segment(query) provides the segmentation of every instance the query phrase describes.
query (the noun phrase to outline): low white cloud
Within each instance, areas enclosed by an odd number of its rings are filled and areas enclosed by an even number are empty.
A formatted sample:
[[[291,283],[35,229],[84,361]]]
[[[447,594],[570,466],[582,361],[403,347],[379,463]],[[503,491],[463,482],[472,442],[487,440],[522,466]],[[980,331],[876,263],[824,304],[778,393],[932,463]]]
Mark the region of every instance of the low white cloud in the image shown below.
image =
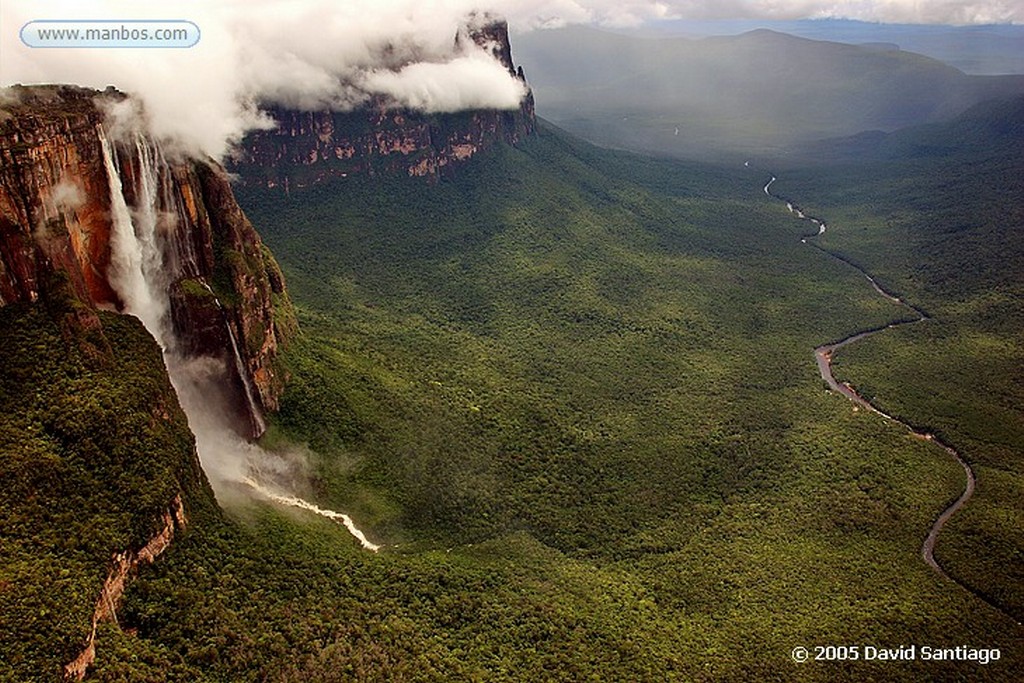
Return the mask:
[[[42,194],[42,211],[32,235],[37,241],[45,245],[46,240],[50,237],[49,221],[62,221],[61,214],[69,214],[83,206],[86,200],[85,194],[82,188],[75,179],[64,175],[59,181]]]
[[[385,94],[393,100],[427,112],[451,112],[469,109],[488,108],[508,108],[509,103],[519,103],[526,92],[521,83],[508,77],[508,71],[501,65],[488,57],[480,55],[461,57],[443,64],[424,62],[413,63],[397,71],[380,69],[367,73],[361,83],[367,91]]]
[[[479,3],[472,0],[296,0],[290,3],[271,0],[180,0],[172,5],[154,0],[105,0],[86,3],[69,0],[5,0],[0,6],[0,84],[70,83],[99,88],[113,85],[142,99],[153,132],[219,158],[247,131],[267,125],[258,107],[274,103],[307,108],[347,110],[381,94],[397,104],[434,112],[471,107],[515,108],[524,92],[520,84],[495,59],[468,41],[456,41],[457,32],[468,24]],[[87,20],[189,19],[201,28],[201,40],[188,49],[44,49],[27,47],[18,38],[19,29],[32,20]]]
[[[694,18],[755,18],[778,19],[841,17],[883,22],[954,23],[1024,22],[1024,5],[1018,0],[959,1],[951,0],[493,0],[197,0],[95,0],[4,0],[0,5],[0,84],[59,82],[102,88],[112,84],[143,99],[153,132],[219,158],[247,131],[267,125],[258,107],[269,102],[307,108],[349,109],[381,94],[402,105],[435,112],[475,107],[513,108],[523,89],[497,62],[454,37],[474,12],[495,12],[520,30],[580,23],[622,27],[665,19]],[[198,45],[187,49],[31,49],[21,42],[17,33],[28,21],[41,19],[184,19],[196,23],[203,33]]]
[[[58,183],[51,188],[48,199],[52,207],[55,212],[72,211],[81,207],[85,202],[85,195],[81,187],[74,179],[63,177]]]

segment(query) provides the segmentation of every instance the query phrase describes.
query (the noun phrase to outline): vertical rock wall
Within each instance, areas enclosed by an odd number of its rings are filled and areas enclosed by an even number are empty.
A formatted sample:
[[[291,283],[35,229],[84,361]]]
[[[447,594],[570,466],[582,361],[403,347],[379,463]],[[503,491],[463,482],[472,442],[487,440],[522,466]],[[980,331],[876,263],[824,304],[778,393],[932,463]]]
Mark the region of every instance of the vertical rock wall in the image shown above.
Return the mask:
[[[125,100],[124,94],[63,86],[12,87],[0,104],[0,303],[36,300],[50,277],[66,278],[81,301],[91,306],[122,306],[109,280],[111,221],[110,191],[97,129],[104,124],[104,106]],[[226,355],[232,350],[227,324],[232,328],[247,378],[256,389],[261,410],[276,410],[284,379],[276,364],[279,348],[291,328],[280,321],[290,319],[289,306],[281,272],[234,198],[225,171],[213,162],[159,154],[157,224],[175,329],[189,354]],[[116,140],[124,197],[131,208],[139,210],[143,166],[140,145],[158,147],[149,139]]]
[[[367,107],[350,112],[310,111],[270,108],[267,113],[278,123],[274,130],[253,132],[245,139],[232,166],[248,184],[285,190],[322,183],[331,179],[352,176],[403,175],[423,177],[429,181],[435,181],[454,170],[481,151],[499,143],[514,145],[537,131],[533,93],[528,90],[517,110],[480,110],[446,114],[432,114],[392,108],[383,100],[371,101]],[[484,18],[454,40],[472,40],[489,52],[506,67],[512,76],[526,83],[522,68],[516,68],[512,60],[507,23]]]

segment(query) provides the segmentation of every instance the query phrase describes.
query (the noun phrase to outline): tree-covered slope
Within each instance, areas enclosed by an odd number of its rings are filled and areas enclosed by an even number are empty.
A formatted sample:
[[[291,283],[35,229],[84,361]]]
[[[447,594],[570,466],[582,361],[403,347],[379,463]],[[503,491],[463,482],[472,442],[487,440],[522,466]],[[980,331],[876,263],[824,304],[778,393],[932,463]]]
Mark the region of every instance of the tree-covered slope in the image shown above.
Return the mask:
[[[79,656],[91,631],[91,619],[115,555],[140,550],[160,528],[162,517],[177,498],[189,518],[208,519],[216,508],[196,457],[193,440],[170,384],[157,346],[135,318],[91,311],[57,285],[37,304],[11,304],[0,309],[3,343],[0,350],[0,524],[0,681],[60,680],[64,666]]]
[[[1020,616],[1024,614],[1023,570],[1024,424],[1022,420],[1024,353],[1020,332],[1024,327],[1024,158],[1019,143],[1024,124],[1022,99],[989,102],[948,123],[900,131],[858,150],[847,145],[836,158],[842,161],[807,173],[794,169],[781,174],[778,189],[828,221],[829,229],[820,244],[843,254],[872,271],[886,285],[929,313],[930,322],[900,329],[846,349],[836,358],[838,372],[870,395],[887,410],[933,430],[958,447],[978,471],[978,497],[951,522],[937,552],[955,575]]]
[[[749,169],[719,169],[654,161],[596,150],[547,127],[539,139],[483,157],[454,179],[429,188],[413,180],[339,183],[289,195],[248,193],[241,198],[288,274],[306,334],[290,356],[294,380],[282,406],[277,435],[307,442],[318,452],[319,496],[356,516],[379,541],[399,546],[388,553],[420,563],[427,548],[496,572],[536,604],[565,604],[576,625],[549,628],[502,673],[478,653],[470,659],[495,679],[537,676],[538,656],[554,657],[560,669],[620,678],[863,679],[866,664],[793,666],[788,654],[796,643],[961,641],[1016,643],[1007,622],[971,596],[943,582],[919,560],[920,545],[931,521],[962,486],[959,469],[940,452],[824,391],[810,352],[816,344],[903,315],[842,264],[815,257],[797,239],[803,229],[760,191],[765,179]],[[581,629],[593,638],[631,647],[642,661],[588,662],[572,635]],[[476,635],[494,648],[516,636],[497,621]],[[538,577],[570,569],[572,580],[550,593]],[[886,671],[898,679],[923,676],[920,662]],[[1008,675],[1001,665],[970,673],[997,680]],[[462,636],[443,628],[436,634],[457,648]],[[628,599],[617,591],[644,585]]]
[[[382,551],[366,553],[343,528],[319,517],[253,503],[197,522],[129,586],[118,624],[101,624],[93,679],[101,681],[601,680],[710,681],[1015,680],[1021,643],[1011,622],[933,572],[920,558],[920,545],[933,518],[960,492],[962,473],[944,454],[825,389],[813,363],[813,346],[902,315],[853,271],[800,245],[801,226],[761,190],[767,178],[752,169],[704,167],[605,152],[545,126],[537,139],[480,154],[452,179],[430,186],[417,179],[354,179],[290,194],[248,191],[239,200],[283,266],[304,332],[284,355],[292,377],[264,444],[269,450],[310,446],[310,500],[349,513]],[[844,644],[1000,647],[999,662],[793,662],[793,648]]]

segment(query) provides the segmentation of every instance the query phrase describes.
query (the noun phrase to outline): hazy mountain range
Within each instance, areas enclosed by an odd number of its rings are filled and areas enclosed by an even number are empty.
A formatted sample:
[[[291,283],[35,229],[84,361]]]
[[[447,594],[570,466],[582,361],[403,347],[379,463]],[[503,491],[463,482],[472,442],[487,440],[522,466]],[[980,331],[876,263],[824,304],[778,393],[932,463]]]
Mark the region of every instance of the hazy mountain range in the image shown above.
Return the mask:
[[[699,37],[717,35],[738,35],[761,27],[800,37],[856,44],[887,43],[898,45],[900,49],[930,56],[970,74],[989,75],[1024,73],[1024,26],[1007,24],[956,26],[942,25],[882,23],[837,19],[772,21],[744,20],[699,21],[695,20],[664,21],[646,28],[623,31],[627,35],[661,38],[674,37]]]
[[[984,99],[1024,92],[1024,76],[973,76],[939,61],[886,44],[859,45],[812,40],[761,29],[735,36],[656,39],[624,36],[581,26],[549,31],[537,31],[518,37],[517,56],[531,76],[539,113],[571,131],[601,144],[668,155],[718,158],[730,154],[774,153],[796,143],[872,130],[890,131],[906,126],[951,118]]]

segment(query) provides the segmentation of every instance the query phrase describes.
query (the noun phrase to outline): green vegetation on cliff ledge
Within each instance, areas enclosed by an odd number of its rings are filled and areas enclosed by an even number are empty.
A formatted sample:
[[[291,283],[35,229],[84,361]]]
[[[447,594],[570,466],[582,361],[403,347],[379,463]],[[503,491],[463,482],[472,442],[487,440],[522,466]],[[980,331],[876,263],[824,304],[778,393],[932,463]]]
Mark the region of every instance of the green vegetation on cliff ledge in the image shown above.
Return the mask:
[[[0,308],[0,329],[4,329],[0,357],[0,617],[0,681],[59,680],[64,666],[78,655],[89,632],[93,610],[114,553],[142,547],[158,528],[160,517],[175,496],[182,492],[188,516],[207,516],[216,509],[194,454],[193,440],[169,382],[157,346],[136,319],[107,313],[96,314],[68,297],[58,282],[47,299],[36,305],[14,304]]]

